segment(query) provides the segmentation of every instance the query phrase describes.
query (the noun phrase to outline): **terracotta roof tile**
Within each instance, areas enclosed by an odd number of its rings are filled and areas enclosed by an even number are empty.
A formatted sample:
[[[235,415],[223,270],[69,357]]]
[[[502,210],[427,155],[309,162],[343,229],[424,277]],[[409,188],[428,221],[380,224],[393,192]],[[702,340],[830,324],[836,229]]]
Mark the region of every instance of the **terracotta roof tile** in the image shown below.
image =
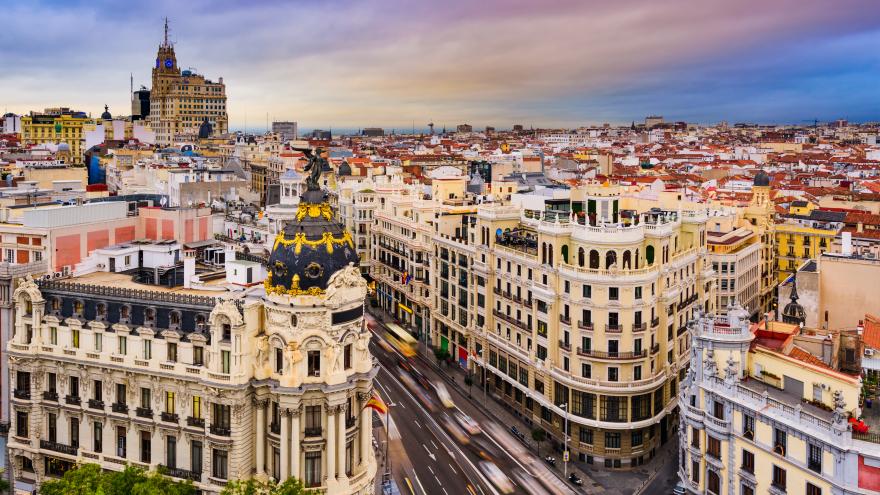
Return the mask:
[[[863,340],[865,346],[874,349],[880,350],[880,320],[876,316],[870,315],[867,315],[864,323]]]
[[[802,348],[795,345],[791,349],[789,353],[789,357],[814,365],[822,367],[829,368],[823,361]]]

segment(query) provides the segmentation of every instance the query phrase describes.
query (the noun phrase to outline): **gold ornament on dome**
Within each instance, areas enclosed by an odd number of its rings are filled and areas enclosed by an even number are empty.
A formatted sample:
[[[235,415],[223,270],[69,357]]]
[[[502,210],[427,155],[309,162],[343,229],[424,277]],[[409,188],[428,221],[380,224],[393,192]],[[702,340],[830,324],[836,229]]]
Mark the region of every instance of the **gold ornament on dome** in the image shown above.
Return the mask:
[[[276,295],[281,295],[298,296],[302,295],[319,296],[326,294],[324,290],[318,287],[311,287],[307,289],[300,289],[299,284],[300,279],[298,274],[293,276],[291,283],[291,288],[288,289],[282,285],[273,285],[272,280],[271,270],[264,282],[264,287],[267,294]]]
[[[283,229],[276,236],[273,247],[273,250],[277,249],[279,245],[286,247],[295,246],[294,251],[297,255],[301,253],[303,244],[304,245],[316,250],[319,246],[325,246],[328,253],[333,253],[334,245],[343,245],[347,243],[354,250],[353,239],[348,231],[344,232],[341,238],[335,238],[331,232],[324,232],[321,238],[316,240],[309,240],[304,233],[297,233],[293,239],[286,239]]]
[[[328,202],[318,204],[310,203],[299,203],[296,219],[298,221],[302,221],[307,216],[312,218],[323,217],[328,221],[331,221],[333,216],[332,210]]]

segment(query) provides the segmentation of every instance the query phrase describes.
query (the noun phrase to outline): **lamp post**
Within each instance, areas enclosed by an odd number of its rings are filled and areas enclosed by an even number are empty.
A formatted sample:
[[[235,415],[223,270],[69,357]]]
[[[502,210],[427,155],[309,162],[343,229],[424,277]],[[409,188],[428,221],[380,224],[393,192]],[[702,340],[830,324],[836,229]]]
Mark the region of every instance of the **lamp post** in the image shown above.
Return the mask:
[[[485,354],[486,354],[486,348],[482,346],[480,354],[482,361],[483,384],[484,398],[484,403],[487,398],[487,366]]]
[[[567,408],[569,404],[565,403],[558,406],[564,410],[564,427],[563,431],[564,439],[564,450],[563,454],[564,472],[564,477],[568,478],[567,477],[567,467],[569,455],[568,448],[568,442],[569,438],[568,431],[568,412]]]

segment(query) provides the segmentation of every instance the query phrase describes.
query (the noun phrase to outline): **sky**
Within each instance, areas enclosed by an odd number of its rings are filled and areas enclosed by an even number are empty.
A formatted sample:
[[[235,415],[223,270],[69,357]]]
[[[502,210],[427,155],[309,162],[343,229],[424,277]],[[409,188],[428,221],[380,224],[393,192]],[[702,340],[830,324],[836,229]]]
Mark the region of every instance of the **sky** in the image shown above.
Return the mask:
[[[9,20],[0,31],[0,109],[20,113],[64,105],[99,115],[106,103],[114,114],[130,114],[129,82],[147,87],[167,15],[179,65],[192,68],[212,79],[225,78],[231,128],[263,129],[268,120],[297,120],[301,128],[353,129],[374,126],[407,130],[434,122],[438,129],[463,123],[509,129],[513,124],[538,127],[571,127],[601,123],[626,124],[656,113],[670,120],[710,124],[721,122],[797,123],[846,118],[852,121],[880,121],[880,2],[873,0],[613,0],[446,0],[442,2],[411,0],[161,0],[142,2],[101,0],[4,1],[4,17]]]

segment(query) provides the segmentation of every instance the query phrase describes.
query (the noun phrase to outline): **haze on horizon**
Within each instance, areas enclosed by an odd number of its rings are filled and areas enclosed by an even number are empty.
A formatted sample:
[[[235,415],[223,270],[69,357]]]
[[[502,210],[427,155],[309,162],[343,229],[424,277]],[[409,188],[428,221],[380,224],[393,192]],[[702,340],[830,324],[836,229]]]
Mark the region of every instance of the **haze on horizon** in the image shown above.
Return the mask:
[[[130,114],[129,73],[133,74],[135,87],[150,85],[150,72],[162,34],[163,17],[168,15],[180,67],[193,67],[213,80],[222,76],[227,86],[230,128],[262,128],[268,120],[297,120],[302,128],[356,128],[376,125],[405,132],[434,121],[438,128],[464,122],[508,128],[514,123],[538,127],[573,126],[606,122],[621,124],[659,113],[669,120],[709,123],[729,121],[797,123],[844,118],[854,121],[878,121],[880,66],[880,2],[847,0],[832,3],[814,0],[711,2],[693,0],[604,2],[568,0],[450,1],[441,5],[399,0],[262,1],[235,0],[178,2],[167,0],[134,4],[109,0],[16,2],[3,8],[9,22],[0,34],[0,110],[22,113],[52,106],[67,106],[99,115],[106,102],[113,114]]]

